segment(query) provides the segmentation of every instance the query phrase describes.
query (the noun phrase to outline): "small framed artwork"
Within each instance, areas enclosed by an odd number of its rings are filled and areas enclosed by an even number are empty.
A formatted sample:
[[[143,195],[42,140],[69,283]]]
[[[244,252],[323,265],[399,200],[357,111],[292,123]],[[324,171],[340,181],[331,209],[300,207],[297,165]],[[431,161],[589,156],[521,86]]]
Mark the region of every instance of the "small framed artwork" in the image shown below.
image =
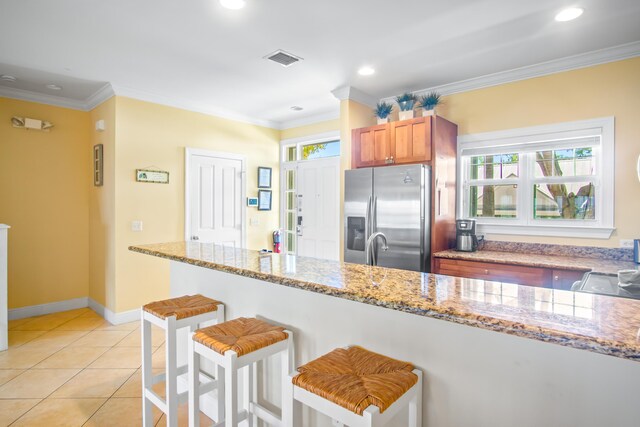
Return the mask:
[[[250,207],[257,207],[258,205],[258,198],[256,197],[248,197],[247,200],[247,206]]]
[[[98,144],[93,147],[94,151],[93,155],[94,179],[94,186],[103,186],[103,144]]]
[[[136,169],[136,182],[154,183],[169,184],[169,172],[163,171],[152,170],[140,169]]]
[[[263,211],[270,211],[272,207],[272,191],[270,190],[259,190],[258,193],[258,210]]]
[[[272,172],[272,168],[264,167],[258,167],[258,188],[271,188]]]

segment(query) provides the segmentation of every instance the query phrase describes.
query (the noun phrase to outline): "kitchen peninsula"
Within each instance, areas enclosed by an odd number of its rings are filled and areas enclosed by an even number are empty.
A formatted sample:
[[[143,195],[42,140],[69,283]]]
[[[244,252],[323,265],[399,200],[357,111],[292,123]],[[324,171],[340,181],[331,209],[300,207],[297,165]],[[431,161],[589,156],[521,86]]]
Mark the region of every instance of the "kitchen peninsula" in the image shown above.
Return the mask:
[[[258,316],[285,325],[294,332],[296,343],[296,366],[300,365],[334,348],[354,344],[400,359],[411,361],[425,373],[423,416],[425,426],[600,426],[604,425],[635,426],[640,418],[640,407],[636,403],[640,390],[640,301],[399,270],[229,248],[194,241],[130,247],[134,251],[171,260],[171,296],[199,293],[225,302],[228,319],[243,316]],[[316,426],[330,425],[329,420],[318,417]]]

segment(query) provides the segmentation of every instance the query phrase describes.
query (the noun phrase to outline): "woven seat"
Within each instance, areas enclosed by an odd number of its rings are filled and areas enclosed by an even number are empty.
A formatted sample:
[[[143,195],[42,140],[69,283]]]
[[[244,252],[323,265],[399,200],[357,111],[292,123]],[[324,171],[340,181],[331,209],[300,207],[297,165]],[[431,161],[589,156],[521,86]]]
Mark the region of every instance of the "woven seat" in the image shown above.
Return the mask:
[[[198,330],[194,333],[193,340],[211,349],[220,354],[225,354],[226,350],[234,350],[239,357],[276,343],[287,339],[288,335],[284,332],[284,328],[272,325],[266,322],[253,318],[240,318],[225,322]]]
[[[143,310],[163,320],[167,318],[175,315],[176,320],[184,319],[206,313],[214,312],[218,310],[218,305],[222,303],[198,294],[196,295],[186,296],[164,300],[152,302],[143,306]]]
[[[360,347],[354,346],[347,349],[337,349],[298,368],[299,374],[293,378],[293,384],[332,402],[361,416],[369,405],[376,405],[382,413],[392,404],[418,382],[418,376],[411,371],[415,368],[409,363],[400,361],[372,352]]]

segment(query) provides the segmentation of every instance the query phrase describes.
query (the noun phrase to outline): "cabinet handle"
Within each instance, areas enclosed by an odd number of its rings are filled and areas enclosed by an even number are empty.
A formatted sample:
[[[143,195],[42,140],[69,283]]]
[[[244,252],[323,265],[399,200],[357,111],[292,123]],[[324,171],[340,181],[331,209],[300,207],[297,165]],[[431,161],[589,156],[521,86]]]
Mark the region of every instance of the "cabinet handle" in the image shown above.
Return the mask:
[[[486,270],[485,268],[484,273],[488,275],[489,274],[489,270],[487,268]]]
[[[559,276],[557,275],[555,275],[554,278],[555,281],[558,281],[559,280]]]
[[[394,158],[392,155],[390,158],[391,163],[395,163]]]

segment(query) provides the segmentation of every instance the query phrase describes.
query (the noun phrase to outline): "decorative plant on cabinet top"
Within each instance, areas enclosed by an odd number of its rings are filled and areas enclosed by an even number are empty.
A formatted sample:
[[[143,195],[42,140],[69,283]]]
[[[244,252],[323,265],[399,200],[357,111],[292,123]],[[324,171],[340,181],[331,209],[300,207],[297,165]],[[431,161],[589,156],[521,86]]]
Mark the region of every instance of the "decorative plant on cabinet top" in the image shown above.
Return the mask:
[[[379,102],[376,106],[374,112],[377,119],[377,124],[383,124],[389,122],[389,117],[393,110],[393,105],[385,102]]]
[[[420,98],[419,106],[423,109],[423,116],[430,116],[435,115],[435,110],[436,106],[440,105],[442,100],[441,99],[441,95],[437,92],[433,91],[425,95]]]
[[[398,104],[400,109],[399,118],[401,120],[406,120],[410,119],[414,117],[413,110],[417,99],[416,95],[405,91],[405,93],[395,98]]]

